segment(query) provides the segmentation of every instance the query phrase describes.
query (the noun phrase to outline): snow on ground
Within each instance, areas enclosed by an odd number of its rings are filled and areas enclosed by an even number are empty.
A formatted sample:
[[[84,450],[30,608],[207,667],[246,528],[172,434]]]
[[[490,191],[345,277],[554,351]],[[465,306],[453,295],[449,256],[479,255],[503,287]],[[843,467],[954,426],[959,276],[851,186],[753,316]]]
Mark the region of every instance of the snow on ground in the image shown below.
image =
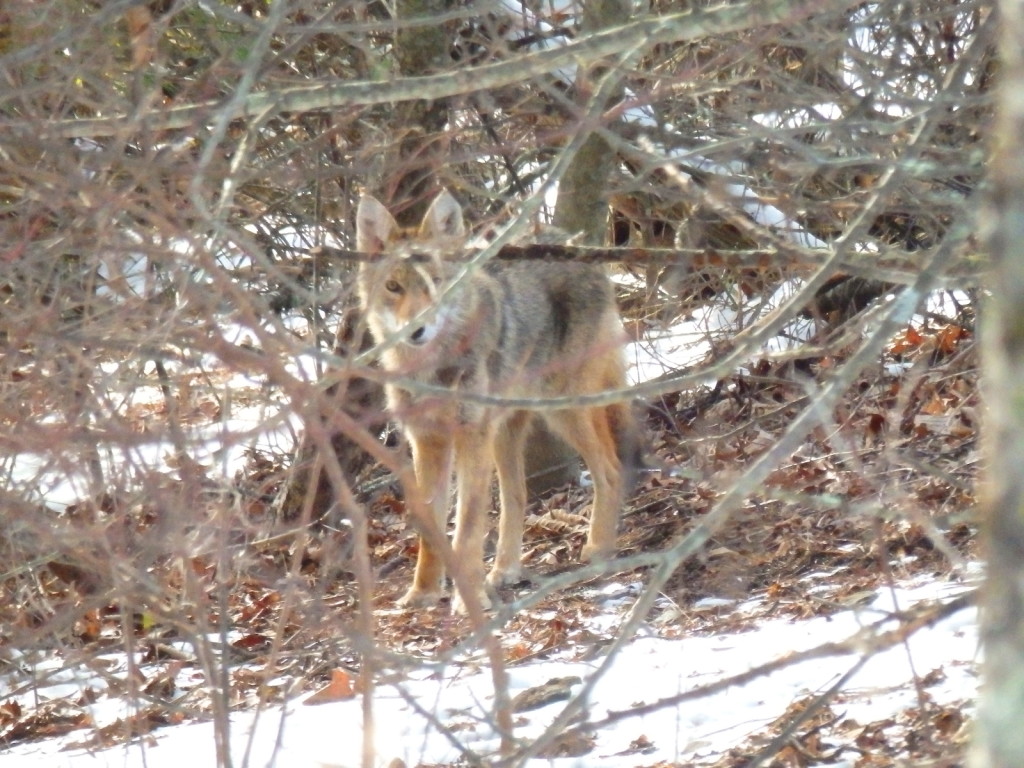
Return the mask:
[[[857,610],[799,621],[788,619],[758,620],[752,630],[665,639],[664,626],[644,631],[623,648],[595,688],[588,707],[590,721],[597,722],[640,705],[683,694],[825,643],[844,640],[884,618],[895,603],[902,612],[925,600],[948,599],[970,588],[970,584],[924,580],[902,584],[895,595],[881,591]],[[596,727],[594,748],[581,758],[534,759],[530,765],[628,767],[666,763],[709,765],[778,719],[788,705],[831,688],[859,659],[852,654],[809,660],[711,694],[686,698],[642,717],[624,717]],[[428,663],[376,688],[373,699],[376,765],[388,765],[397,757],[407,765],[448,765],[460,759],[460,750],[436,727],[443,724],[462,747],[482,756],[494,755],[499,745],[492,723],[493,681],[482,656],[439,667]],[[913,678],[941,670],[927,690],[932,702],[957,706],[975,700],[977,656],[976,610],[971,607],[913,635],[906,646],[896,646],[876,656],[843,685],[841,707],[845,719],[874,723],[916,705]],[[359,699],[306,707],[300,697],[257,713],[249,709],[231,715],[231,749],[235,766],[359,766],[363,736],[363,701]],[[192,723],[159,729],[130,745],[92,751],[68,747],[87,736],[88,729],[50,740],[18,744],[3,754],[3,766],[48,766],[72,768],[127,766],[217,766],[213,724]],[[217,436],[251,434],[251,444],[287,441],[296,427],[271,412],[236,405],[229,420],[203,428],[208,458],[219,452],[228,477],[241,460],[244,444]],[[666,333],[663,340],[629,348],[636,382],[666,371],[666,359],[679,366],[681,352],[688,351],[693,363],[703,355],[695,340],[730,323],[728,317],[701,316]],[[560,677],[591,678],[603,658],[598,646],[568,647],[546,658],[510,667],[512,696]],[[27,708],[46,698],[58,699],[101,684],[55,658],[51,682],[28,690],[17,687],[14,676],[0,675],[0,701],[23,700]],[[541,733],[562,709],[562,702],[516,715],[516,737],[527,741]],[[91,712],[97,728],[117,721],[131,712],[128,702],[114,709],[107,700]],[[605,636],[611,623],[623,621],[621,610],[604,613],[594,635]],[[753,604],[725,603],[703,609],[743,615]],[[153,445],[139,462],[160,465],[166,446]],[[128,674],[123,657],[113,656],[107,679]],[[852,766],[857,754],[840,749],[832,766]],[[24,474],[38,480],[44,469],[22,456]],[[298,361],[296,373],[306,376],[310,361]],[[250,389],[259,383],[245,380],[228,384]],[[637,584],[619,585],[636,592]],[[411,700],[431,717],[418,713]],[[155,385],[149,395],[160,397]]]
[[[753,631],[662,639],[643,633],[624,648],[594,690],[588,711],[591,722],[597,722],[595,747],[581,758],[535,759],[529,765],[623,767],[660,764],[708,765],[777,719],[789,704],[829,689],[859,660],[855,654],[809,660],[715,693],[686,700],[647,715],[600,724],[609,714],[686,693],[798,652],[849,638],[890,614],[894,601],[903,612],[924,600],[952,598],[970,588],[966,584],[922,581],[879,593],[864,607],[839,614],[800,621],[774,619],[761,622]],[[492,681],[482,659],[468,659],[442,668],[425,666],[374,692],[375,765],[387,766],[399,757],[407,766],[449,764],[461,758],[459,750],[406,700],[411,699],[451,731],[460,744],[481,756],[494,755],[499,743],[491,723]],[[914,671],[921,677],[940,670],[928,688],[930,700],[941,706],[974,700],[976,688],[977,638],[975,609],[969,607],[913,635],[907,643],[878,654],[844,684],[841,705],[845,719],[868,724],[915,706]],[[256,714],[250,710],[231,714],[231,747],[234,765],[336,767],[360,766],[363,701],[357,699],[306,707],[299,698]],[[212,723],[161,728],[137,743],[98,751],[63,750],[76,736],[14,746],[3,758],[3,768],[46,766],[54,768],[119,767],[173,768],[217,766]],[[584,648],[568,648],[552,657],[510,667],[511,695],[556,678],[590,678],[602,658],[588,658]],[[517,715],[516,738],[535,738],[565,705],[557,703]],[[853,766],[856,752],[839,750],[832,766]],[[742,611],[748,606],[737,604],[723,610]],[[54,695],[68,695],[65,684]],[[96,712],[98,726],[104,714]]]

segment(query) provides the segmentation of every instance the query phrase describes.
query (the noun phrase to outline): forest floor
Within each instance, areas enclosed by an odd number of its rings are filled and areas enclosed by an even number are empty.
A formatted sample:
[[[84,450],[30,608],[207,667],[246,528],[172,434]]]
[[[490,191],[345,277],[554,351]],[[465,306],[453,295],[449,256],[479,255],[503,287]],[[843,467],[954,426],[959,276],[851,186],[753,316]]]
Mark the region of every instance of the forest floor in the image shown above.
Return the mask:
[[[876,368],[866,372],[836,410],[832,426],[819,428],[708,541],[699,554],[676,567],[630,647],[662,642],[650,653],[701,659],[702,643],[717,643],[722,670],[692,684],[710,731],[728,733],[728,740],[693,737],[700,716],[680,714],[694,670],[662,669],[676,692],[621,688],[659,663],[622,659],[618,692],[590,700],[591,729],[566,728],[540,753],[546,765],[749,766],[762,753],[772,766],[961,766],[974,705],[973,590],[979,578],[974,493],[978,464],[978,377],[975,344],[943,329],[899,337]],[[30,765],[163,765],[158,746],[180,727],[210,721],[217,712],[201,653],[166,628],[148,627],[145,614],[136,614],[135,639],[126,644],[123,611],[113,604],[76,617],[73,646],[34,651],[7,648],[0,679],[0,749]],[[246,564],[217,620],[229,636],[231,711],[250,714],[262,707],[281,713],[309,693],[331,703],[362,700],[361,653],[353,640],[360,586],[343,560],[349,529],[322,529],[297,560],[294,535],[267,540],[246,552]],[[646,423],[653,451],[668,470],[645,474],[621,521],[620,557],[663,550],[700,522],[744,465],[772,446],[835,362],[819,359],[808,368],[767,362],[698,391],[669,395],[647,406]],[[472,628],[445,605],[411,612],[394,605],[410,581],[416,545],[398,489],[373,470],[366,478],[371,563],[375,571],[373,637],[385,668],[402,671],[414,692],[417,659],[432,679],[476,681],[464,708],[441,709],[440,699],[405,702],[445,746],[427,740],[399,746],[377,731],[401,765],[467,765],[495,746],[479,679],[488,665],[465,642]],[[650,575],[647,567],[601,574],[550,593],[502,622],[495,633],[524,713],[533,694],[551,713],[587,679],[569,668],[575,663],[591,670],[613,642]],[[776,660],[746,661],[758,680],[797,661],[838,655],[841,642],[866,660],[898,646],[909,669],[884,695],[880,688],[856,688],[833,671],[817,682],[775,682],[757,695],[759,710],[728,704],[746,727],[719,725],[721,688],[747,686],[743,657],[761,646]],[[530,508],[523,561],[531,580],[502,591],[505,604],[526,597],[549,577],[572,572],[585,534],[590,489],[575,485],[553,493]],[[611,753],[599,730],[658,711],[675,717],[675,734],[637,729],[626,746]],[[911,639],[958,615],[958,624],[930,641],[951,652],[945,660],[912,648]],[[280,469],[276,459],[255,455],[233,481],[246,487]],[[78,578],[56,570],[42,578],[55,599],[65,600]],[[272,764],[281,742],[235,763]],[[150,575],[175,590],[176,570],[169,564]],[[215,590],[212,561],[192,565]],[[303,601],[286,596],[288,579],[304,583]],[[310,765],[349,765],[351,759],[307,758]],[[270,513],[254,500],[243,513],[258,519]],[[806,629],[807,642],[790,639],[785,627]],[[898,691],[899,705],[881,703]]]

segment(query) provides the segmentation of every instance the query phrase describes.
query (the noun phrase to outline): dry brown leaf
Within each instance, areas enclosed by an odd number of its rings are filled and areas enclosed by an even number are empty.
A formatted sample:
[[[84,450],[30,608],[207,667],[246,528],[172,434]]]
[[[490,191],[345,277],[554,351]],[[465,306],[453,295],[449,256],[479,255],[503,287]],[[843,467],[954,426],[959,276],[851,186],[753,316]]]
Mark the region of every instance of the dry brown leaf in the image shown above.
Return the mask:
[[[355,697],[356,691],[352,677],[346,669],[336,668],[331,672],[331,681],[324,687],[312,694],[303,701],[303,705],[317,705],[351,699]]]
[[[543,684],[522,691],[513,698],[511,705],[513,712],[523,712],[539,708],[555,702],[569,699],[572,693],[571,687],[582,683],[581,677],[573,676],[552,679]]]
[[[568,757],[579,757],[589,753],[593,749],[596,739],[592,734],[586,732],[573,730],[563,733],[557,737],[546,747],[537,754],[537,758],[550,759]]]

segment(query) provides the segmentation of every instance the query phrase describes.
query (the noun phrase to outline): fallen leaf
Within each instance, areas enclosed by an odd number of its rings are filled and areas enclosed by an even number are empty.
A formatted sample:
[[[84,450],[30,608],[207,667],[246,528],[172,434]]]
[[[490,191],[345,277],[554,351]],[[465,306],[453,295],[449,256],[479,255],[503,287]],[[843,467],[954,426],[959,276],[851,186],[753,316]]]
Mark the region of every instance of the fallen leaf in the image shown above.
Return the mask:
[[[521,692],[514,697],[511,704],[513,712],[522,712],[536,709],[557,701],[566,700],[571,697],[571,687],[582,683],[581,678],[574,676],[554,678],[539,686],[532,687]]]
[[[337,668],[332,670],[331,681],[323,688],[315,692],[304,700],[303,705],[315,705],[346,700],[354,698],[356,693],[351,675],[345,669]]]

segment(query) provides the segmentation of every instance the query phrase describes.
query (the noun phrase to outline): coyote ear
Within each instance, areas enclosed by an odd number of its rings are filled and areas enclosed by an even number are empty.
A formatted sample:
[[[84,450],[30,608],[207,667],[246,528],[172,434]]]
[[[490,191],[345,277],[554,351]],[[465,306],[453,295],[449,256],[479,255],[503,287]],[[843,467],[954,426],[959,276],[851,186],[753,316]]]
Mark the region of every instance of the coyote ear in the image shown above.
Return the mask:
[[[445,188],[438,196],[431,205],[425,215],[420,228],[420,236],[433,240],[445,240],[461,238],[465,233],[465,229],[461,207],[454,197]]]
[[[382,252],[397,228],[397,223],[386,207],[373,197],[365,194],[361,197],[357,210],[356,219],[356,238],[357,250],[363,253],[374,254]]]

